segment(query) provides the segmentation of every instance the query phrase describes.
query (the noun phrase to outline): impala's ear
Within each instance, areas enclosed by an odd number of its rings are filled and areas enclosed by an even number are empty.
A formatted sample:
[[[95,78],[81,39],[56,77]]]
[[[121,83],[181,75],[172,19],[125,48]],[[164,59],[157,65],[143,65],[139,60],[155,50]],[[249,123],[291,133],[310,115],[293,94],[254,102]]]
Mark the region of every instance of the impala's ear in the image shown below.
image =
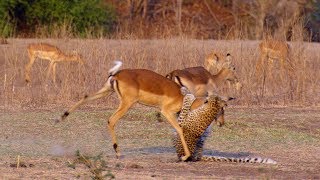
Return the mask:
[[[210,64],[215,64],[219,62],[220,61],[219,57],[215,52],[211,52],[206,58],[206,62]]]
[[[219,62],[220,60],[217,54],[214,54],[213,59],[212,59],[215,64]]]
[[[231,62],[232,58],[231,54],[229,53],[227,53],[226,58],[226,60]]]
[[[232,61],[232,57],[230,53],[228,53],[226,57],[226,60],[225,65],[228,67],[230,67]]]
[[[170,73],[165,76],[165,77],[169,79],[172,79],[172,74]]]

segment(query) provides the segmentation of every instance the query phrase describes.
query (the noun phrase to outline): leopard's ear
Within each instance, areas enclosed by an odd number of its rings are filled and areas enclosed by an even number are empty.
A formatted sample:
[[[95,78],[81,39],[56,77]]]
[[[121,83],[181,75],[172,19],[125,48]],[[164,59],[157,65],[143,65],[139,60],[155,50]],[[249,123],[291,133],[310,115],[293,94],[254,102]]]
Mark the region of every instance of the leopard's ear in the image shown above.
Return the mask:
[[[222,96],[220,97],[221,99],[221,104],[220,102],[221,107],[225,107],[228,106],[228,101],[234,100],[236,98],[232,97],[226,97]]]
[[[222,100],[227,102],[232,100],[237,99],[233,97],[229,97],[221,96],[220,97]]]

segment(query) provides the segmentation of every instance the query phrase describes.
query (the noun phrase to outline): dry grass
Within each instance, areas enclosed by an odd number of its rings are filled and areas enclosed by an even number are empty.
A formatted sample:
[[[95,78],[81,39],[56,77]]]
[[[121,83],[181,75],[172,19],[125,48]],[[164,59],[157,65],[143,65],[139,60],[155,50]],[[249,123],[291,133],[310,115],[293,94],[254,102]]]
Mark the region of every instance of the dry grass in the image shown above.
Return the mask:
[[[267,75],[265,81],[265,86],[262,90],[262,78],[255,69],[259,54],[258,49],[258,41],[230,41],[196,40],[180,38],[174,39],[152,40],[114,40],[98,39],[94,40],[74,39],[8,39],[9,44],[0,46],[0,83],[2,108],[50,107],[55,105],[66,107],[81,97],[85,94],[95,92],[104,84],[108,76],[107,71],[112,65],[113,60],[121,59],[124,63],[123,68],[146,68],[164,75],[174,69],[202,65],[205,57],[212,50],[220,51],[225,53],[230,52],[233,56],[238,75],[243,84],[242,92],[223,91],[237,97],[237,101],[233,102],[234,105],[244,106],[249,105],[278,106],[291,106],[295,105],[306,106],[318,106],[320,101],[319,87],[320,65],[318,49],[320,45],[313,43],[293,42],[293,59],[295,63],[294,79],[290,85],[288,77],[280,78],[279,64],[276,62]],[[83,66],[71,62],[59,63],[57,67],[57,88],[51,81],[45,82],[45,73],[49,61],[36,61],[31,72],[31,86],[26,86],[24,79],[24,68],[28,61],[26,50],[27,45],[33,42],[46,42],[57,46],[67,53],[75,50],[84,56],[87,65]],[[91,103],[92,106],[101,105],[114,108],[117,99],[115,95],[110,98]]]

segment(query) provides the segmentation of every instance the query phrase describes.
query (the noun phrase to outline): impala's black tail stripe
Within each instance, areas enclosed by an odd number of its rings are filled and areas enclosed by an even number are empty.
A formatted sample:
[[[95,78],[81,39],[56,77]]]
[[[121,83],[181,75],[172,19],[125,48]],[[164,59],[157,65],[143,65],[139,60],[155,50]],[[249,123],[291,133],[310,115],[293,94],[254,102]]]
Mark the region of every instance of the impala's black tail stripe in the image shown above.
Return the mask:
[[[117,91],[120,96],[121,98],[122,96],[121,91],[120,90],[118,81],[115,79],[114,80],[111,76],[112,80],[111,78],[110,82],[112,89],[116,91],[116,93]]]

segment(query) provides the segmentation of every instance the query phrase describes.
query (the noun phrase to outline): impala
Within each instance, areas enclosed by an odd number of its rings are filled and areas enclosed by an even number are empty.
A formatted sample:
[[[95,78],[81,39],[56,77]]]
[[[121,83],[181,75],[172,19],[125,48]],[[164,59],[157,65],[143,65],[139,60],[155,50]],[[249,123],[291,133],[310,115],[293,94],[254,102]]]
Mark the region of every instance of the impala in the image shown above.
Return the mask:
[[[235,71],[235,67],[231,65],[230,58],[231,60],[230,54],[227,54],[227,60],[221,68],[219,72],[213,75],[207,70],[203,67],[199,66],[200,67],[193,67],[187,68],[180,70],[175,70],[166,75],[166,77],[172,80],[182,87],[186,87],[193,94],[197,97],[202,97],[215,94],[215,91],[225,83],[229,83],[234,85],[235,89],[240,90],[242,86],[237,77]],[[221,127],[224,123],[224,117],[223,112],[222,114],[217,122]]]
[[[265,61],[267,61],[268,66],[272,65],[274,61],[275,60],[279,60],[282,68],[286,70],[292,71],[294,68],[291,61],[290,55],[291,47],[288,43],[284,41],[270,40],[264,40],[259,44],[260,56],[259,60],[257,64],[257,70],[260,70],[261,66],[265,65]]]
[[[64,54],[60,49],[55,46],[49,44],[43,43],[37,43],[35,44],[29,44],[27,48],[29,59],[29,63],[26,65],[25,70],[25,80],[28,84],[31,80],[30,75],[31,68],[33,64],[37,58],[46,60],[50,61],[49,67],[47,71],[46,79],[48,79],[48,77],[52,70],[52,77],[54,84],[56,81],[56,64],[57,62],[70,61],[76,61],[82,64],[84,63],[80,55],[75,54],[69,55]]]
[[[139,103],[160,108],[161,112],[175,129],[181,139],[185,153],[185,156],[180,159],[187,160],[190,155],[190,152],[185,141],[182,130],[177,121],[176,115],[181,109],[183,100],[183,96],[181,93],[179,85],[172,81],[152,71],[144,69],[127,69],[119,70],[123,62],[118,61],[117,60],[115,66],[109,70],[109,76],[103,88],[102,88],[97,92],[92,95],[88,96],[87,95],[68,110],[61,117],[57,122],[61,121],[66,118],[69,114],[82,104],[90,101],[110,95],[112,92],[116,92],[120,101],[119,107],[113,115],[109,118],[107,126],[112,139],[114,149],[118,158],[120,157],[120,153],[115,134],[114,128],[116,124],[120,119],[129,109],[134,103]],[[205,100],[204,98],[197,98],[193,104],[192,109],[196,108],[203,104]]]

